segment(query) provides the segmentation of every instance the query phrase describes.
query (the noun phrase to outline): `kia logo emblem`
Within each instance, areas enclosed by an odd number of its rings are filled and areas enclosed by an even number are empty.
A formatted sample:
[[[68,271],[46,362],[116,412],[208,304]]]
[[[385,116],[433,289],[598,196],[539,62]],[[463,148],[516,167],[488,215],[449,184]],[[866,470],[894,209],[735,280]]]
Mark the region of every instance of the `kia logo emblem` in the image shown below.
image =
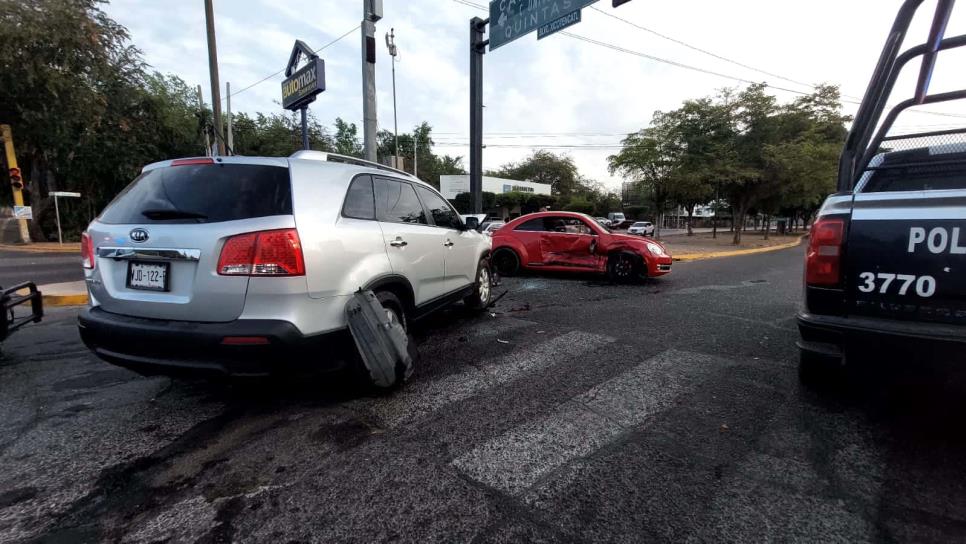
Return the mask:
[[[141,228],[137,228],[130,231],[130,238],[133,242],[140,243],[147,241],[149,237],[148,233],[145,229]]]

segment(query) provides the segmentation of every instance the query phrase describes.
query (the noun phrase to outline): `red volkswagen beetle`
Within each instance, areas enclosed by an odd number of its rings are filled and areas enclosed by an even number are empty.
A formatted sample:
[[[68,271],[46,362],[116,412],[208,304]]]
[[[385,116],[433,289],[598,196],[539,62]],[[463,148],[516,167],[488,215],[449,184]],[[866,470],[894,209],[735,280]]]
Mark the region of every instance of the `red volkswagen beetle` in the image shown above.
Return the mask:
[[[574,271],[606,273],[615,281],[625,282],[664,275],[670,272],[672,259],[665,247],[657,241],[639,237],[611,233],[592,218],[583,214],[570,212],[542,212],[522,216],[508,223],[493,234],[492,263],[501,274],[510,275],[522,269],[556,271]]]

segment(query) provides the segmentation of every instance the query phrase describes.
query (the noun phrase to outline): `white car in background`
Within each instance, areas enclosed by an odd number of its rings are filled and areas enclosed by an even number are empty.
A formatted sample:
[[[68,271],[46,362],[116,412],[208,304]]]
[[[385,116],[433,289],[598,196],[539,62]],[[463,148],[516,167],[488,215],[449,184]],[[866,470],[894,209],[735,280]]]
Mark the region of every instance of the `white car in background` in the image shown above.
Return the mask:
[[[488,236],[492,236],[494,232],[507,224],[502,221],[493,221],[482,224],[481,229],[482,233]]]
[[[632,235],[653,236],[655,230],[654,225],[650,222],[636,222],[628,228],[627,234]]]

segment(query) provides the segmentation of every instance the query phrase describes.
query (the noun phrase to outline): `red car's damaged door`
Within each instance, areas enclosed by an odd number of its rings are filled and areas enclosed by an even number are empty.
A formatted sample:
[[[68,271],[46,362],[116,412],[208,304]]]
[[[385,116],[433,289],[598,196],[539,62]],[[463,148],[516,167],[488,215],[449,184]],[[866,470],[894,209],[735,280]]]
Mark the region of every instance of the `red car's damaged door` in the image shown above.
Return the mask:
[[[545,221],[547,230],[541,234],[540,243],[544,266],[556,266],[587,269],[596,269],[599,258],[596,251],[598,238],[591,228],[578,218],[564,217],[555,218],[547,217]]]

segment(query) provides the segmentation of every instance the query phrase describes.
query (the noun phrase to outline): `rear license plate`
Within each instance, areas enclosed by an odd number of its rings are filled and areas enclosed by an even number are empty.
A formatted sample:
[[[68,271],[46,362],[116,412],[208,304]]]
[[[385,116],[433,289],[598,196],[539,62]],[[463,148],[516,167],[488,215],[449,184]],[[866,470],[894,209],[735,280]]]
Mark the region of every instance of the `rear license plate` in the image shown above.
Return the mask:
[[[133,261],[129,263],[127,279],[127,287],[133,289],[157,291],[168,291],[169,263],[153,263],[135,262]]]

